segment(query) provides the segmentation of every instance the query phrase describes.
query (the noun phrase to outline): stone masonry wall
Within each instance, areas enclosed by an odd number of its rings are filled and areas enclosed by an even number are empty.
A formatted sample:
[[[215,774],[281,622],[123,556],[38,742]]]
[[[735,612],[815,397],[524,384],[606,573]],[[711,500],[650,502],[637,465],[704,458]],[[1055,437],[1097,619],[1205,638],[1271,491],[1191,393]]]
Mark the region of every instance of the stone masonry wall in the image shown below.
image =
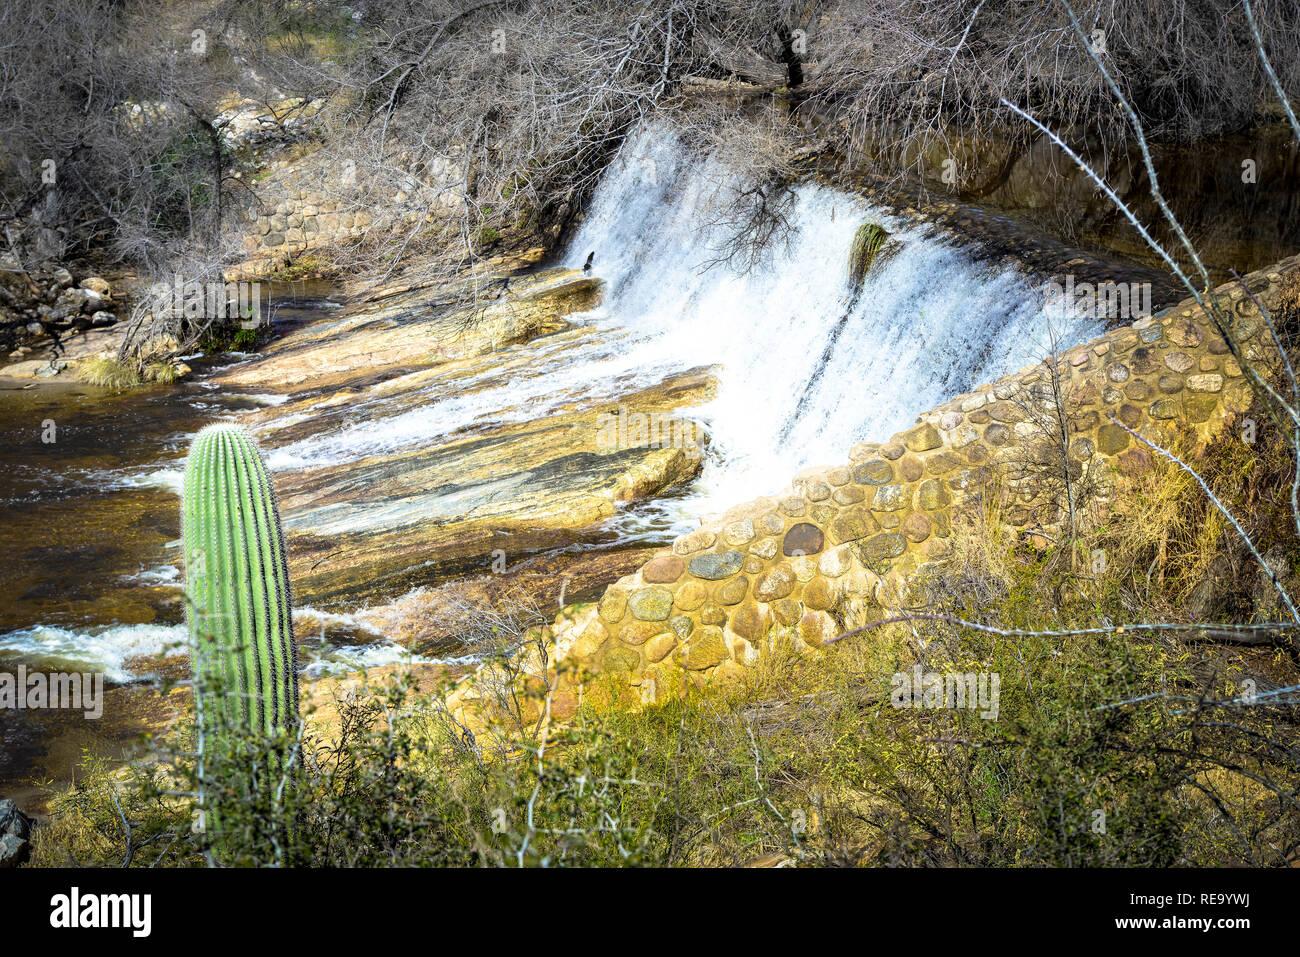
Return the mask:
[[[244,248],[251,259],[289,259],[316,248],[325,248],[406,225],[413,225],[429,217],[447,217],[460,207],[461,198],[455,185],[460,177],[451,160],[441,160],[417,179],[411,175],[394,183],[390,170],[410,168],[411,157],[399,151],[374,170],[340,162],[322,149],[285,163],[251,185],[255,199],[244,212]]]
[[[701,684],[742,674],[758,662],[773,627],[786,625],[799,649],[816,649],[840,631],[832,612],[849,603],[863,620],[877,620],[907,601],[909,583],[919,567],[946,554],[955,510],[991,487],[1001,496],[1003,520],[1031,535],[1059,521],[1058,505],[1041,500],[1041,480],[1025,469],[1023,451],[1042,438],[1025,397],[1052,378],[1043,363],[961,395],[918,417],[916,425],[883,443],[858,443],[843,466],[807,470],[782,494],[737,506],[717,521],[679,538],[636,572],[611,585],[597,604],[562,614],[547,637],[554,642],[545,676],[538,655],[524,663],[526,688],[536,697],[552,685],[552,717],[562,719],[575,710],[583,684],[594,674],[614,675],[648,704],[689,680]],[[1252,405],[1252,385],[1194,298],[1170,309],[1070,349],[1056,360],[1070,435],[1068,454],[1080,473],[1095,476],[1105,495],[1116,474],[1146,468],[1153,454],[1112,419],[1159,443],[1190,426],[1205,440]],[[1234,335],[1245,358],[1265,361],[1274,353],[1258,309],[1239,286],[1223,286],[1214,294],[1234,318]],[[1300,267],[1299,256],[1245,277],[1256,298],[1271,310],[1285,273]],[[481,724],[483,711],[478,682],[471,677],[449,695],[451,711],[468,724]]]

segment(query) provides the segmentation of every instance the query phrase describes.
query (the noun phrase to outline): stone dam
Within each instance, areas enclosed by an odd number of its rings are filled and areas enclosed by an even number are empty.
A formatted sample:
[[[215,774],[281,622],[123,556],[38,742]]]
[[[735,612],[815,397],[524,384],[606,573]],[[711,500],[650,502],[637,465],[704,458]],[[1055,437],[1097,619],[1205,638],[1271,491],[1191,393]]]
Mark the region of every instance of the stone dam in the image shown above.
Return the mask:
[[[1250,410],[1255,391],[1242,359],[1264,370],[1276,352],[1259,306],[1272,311],[1286,275],[1300,267],[1300,257],[1292,257],[1211,293],[1231,323],[1232,347],[1194,298],[942,403],[885,443],[857,443],[841,465],[804,470],[779,494],[750,501],[678,538],[635,571],[608,587],[598,602],[563,612],[545,632],[548,656],[524,655],[525,718],[536,718],[549,692],[552,720],[572,716],[593,677],[604,676],[641,703],[655,703],[689,681],[701,687],[739,677],[759,662],[774,635],[783,631],[799,650],[814,654],[847,624],[888,618],[911,603],[913,581],[928,563],[942,559],[961,510],[995,497],[1001,520],[1031,538],[1059,527],[1060,498],[1042,495],[1042,483],[1024,467],[1026,448],[1051,439],[1034,412],[1049,397],[1065,427],[1072,474],[1093,476],[1102,498],[1118,492],[1117,478],[1150,468],[1157,453],[1134,435],[1167,447],[1183,435],[1205,443]],[[448,696],[452,715],[470,727],[493,722],[480,679],[469,675]]]

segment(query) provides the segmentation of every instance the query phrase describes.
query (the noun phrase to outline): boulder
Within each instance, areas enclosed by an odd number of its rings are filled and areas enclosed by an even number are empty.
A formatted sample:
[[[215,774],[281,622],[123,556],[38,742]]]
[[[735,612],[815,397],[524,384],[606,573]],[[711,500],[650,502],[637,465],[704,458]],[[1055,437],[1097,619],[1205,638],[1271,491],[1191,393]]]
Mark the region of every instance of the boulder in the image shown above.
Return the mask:
[[[13,868],[27,862],[30,850],[30,838],[33,822],[21,812],[11,799],[0,799],[0,869]]]
[[[29,839],[32,823],[31,819],[26,817],[13,800],[9,799],[0,799],[0,834],[13,834],[23,840]]]
[[[0,869],[16,868],[27,861],[30,850],[29,843],[12,835],[6,835],[0,838]]]
[[[80,290],[84,295],[80,308],[85,313],[90,314],[104,309],[108,304],[108,298],[92,290]]]
[[[69,288],[62,291],[57,298],[57,305],[73,310],[80,309],[94,294],[82,289],[74,288]]]

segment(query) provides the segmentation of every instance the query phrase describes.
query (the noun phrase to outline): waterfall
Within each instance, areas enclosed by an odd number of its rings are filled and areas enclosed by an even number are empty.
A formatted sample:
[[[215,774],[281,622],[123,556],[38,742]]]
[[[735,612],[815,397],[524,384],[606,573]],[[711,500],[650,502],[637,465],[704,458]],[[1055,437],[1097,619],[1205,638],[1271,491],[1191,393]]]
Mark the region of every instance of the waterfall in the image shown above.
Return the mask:
[[[1060,350],[1101,333],[1102,322],[1048,312],[1041,283],[1012,269],[979,263],[968,251],[938,238],[929,227],[901,219],[856,197],[810,184],[796,188],[791,242],[762,267],[746,272],[725,264],[709,265],[725,236],[710,224],[709,199],[733,175],[716,164],[691,157],[669,130],[654,125],[628,140],[608,172],[564,256],[564,265],[579,268],[594,251],[593,273],[607,281],[605,302],[586,320],[625,327],[635,342],[629,357],[642,369],[675,370],[718,364],[718,396],[705,407],[681,411],[704,422],[713,443],[704,471],[684,509],[704,515],[782,489],[802,467],[844,463],[854,441],[886,439],[942,400],[1044,358],[1053,344]],[[875,265],[856,298],[846,282],[852,234],[865,221],[877,222],[893,233],[896,253]]]
[[[562,264],[578,270],[593,256],[591,273],[606,282],[606,296],[598,310],[569,317],[580,328],[561,337],[543,337],[502,353],[473,373],[437,374],[399,405],[379,396],[355,402],[339,427],[284,445],[269,442],[272,469],[316,468],[436,446],[450,437],[541,418],[569,407],[605,407],[688,369],[714,368],[720,382],[715,400],[680,412],[704,424],[712,440],[702,474],[686,496],[639,508],[661,531],[781,489],[804,467],[843,463],[856,440],[885,440],[939,401],[1042,359],[1055,341],[1060,349],[1098,335],[1103,323],[1085,316],[1052,315],[1041,283],[1011,268],[989,265],[931,230],[836,190],[805,183],[794,190],[790,240],[752,271],[716,261],[725,234],[709,211],[716,192],[736,183],[736,174],[718,163],[694,156],[663,125],[650,125],[628,140],[607,171],[582,224],[563,253]],[[856,296],[847,283],[849,252],[856,228],[870,220],[892,232],[892,253],[878,260]],[[625,534],[639,535],[636,522],[620,526]]]

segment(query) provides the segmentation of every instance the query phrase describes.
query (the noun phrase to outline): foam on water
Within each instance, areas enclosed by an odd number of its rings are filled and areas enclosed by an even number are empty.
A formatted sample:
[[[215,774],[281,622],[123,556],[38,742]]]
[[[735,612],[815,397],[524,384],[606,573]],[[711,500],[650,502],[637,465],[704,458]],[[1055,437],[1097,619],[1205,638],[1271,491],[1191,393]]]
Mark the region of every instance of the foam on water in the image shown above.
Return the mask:
[[[595,405],[658,384],[666,377],[700,367],[717,367],[720,381],[715,400],[684,413],[703,421],[712,443],[703,474],[690,495],[673,500],[669,511],[687,520],[778,490],[803,467],[844,462],[854,441],[884,439],[945,398],[1035,362],[1052,347],[1072,345],[1101,331],[1099,321],[1044,314],[1046,300],[1039,284],[1014,270],[980,264],[969,252],[935,237],[927,227],[911,224],[845,193],[810,185],[798,187],[791,213],[792,235],[763,265],[747,272],[715,260],[725,233],[711,223],[710,202],[735,176],[718,164],[693,158],[669,131],[655,126],[630,139],[610,168],[563,260],[575,269],[595,252],[593,273],[608,284],[601,308],[573,319],[588,326],[585,335],[531,343],[527,363],[504,377],[491,367],[448,384],[433,378],[414,405],[386,414],[382,404],[364,404],[348,426],[268,451],[272,469],[317,467],[435,446],[449,436],[487,426],[541,418],[576,399]],[[849,249],[858,225],[877,221],[892,232],[897,254],[878,264],[855,299],[846,285]]]
[[[52,672],[79,672],[102,673],[106,679],[117,682],[127,682],[143,676],[126,667],[126,661],[135,658],[155,658],[183,653],[186,637],[185,625],[124,625],[113,625],[76,629],[45,625],[37,625],[0,634],[0,664],[26,663],[29,668]]]
[[[357,419],[332,433],[316,435],[267,451],[267,464],[273,470],[331,466],[374,456],[433,447],[452,435],[479,428],[541,419],[575,401],[598,403],[622,394],[630,387],[657,385],[670,370],[646,365],[646,359],[622,341],[629,337],[621,330],[612,327],[606,333],[535,343],[525,364],[505,376],[490,366],[470,376],[459,376],[451,385],[435,378],[416,395],[419,405],[386,415],[382,402],[359,402],[352,410]]]
[[[300,671],[303,676],[311,678],[343,674],[393,664],[421,664],[430,663],[434,660],[421,657],[392,642],[352,645],[327,645],[315,650],[311,661]]]
[[[108,681],[128,682],[150,677],[150,671],[137,661],[187,657],[187,629],[183,623],[165,625],[154,624],[89,626],[82,628],[36,625],[0,634],[0,666],[27,665],[29,669],[56,672],[102,673]],[[442,660],[417,656],[351,615],[322,612],[308,607],[294,610],[295,624],[301,626],[303,618],[314,628],[318,625],[331,636],[320,640],[311,637],[298,643],[303,676],[315,678],[397,663],[412,664],[437,663]]]
[[[224,397],[230,400],[242,400],[261,406],[275,407],[283,404],[289,400],[290,394],[260,393],[232,393]]]
[[[1046,299],[1039,284],[1014,270],[980,264],[966,251],[936,238],[927,227],[909,224],[852,196],[816,186],[800,186],[793,201],[791,242],[761,267],[745,272],[726,264],[711,264],[725,235],[710,225],[709,201],[730,174],[712,163],[691,161],[672,134],[651,128],[630,140],[597,192],[592,208],[566,253],[565,264],[577,268],[594,251],[594,272],[609,283],[605,301],[590,320],[608,319],[629,326],[637,338],[636,359],[645,368],[681,370],[712,362],[722,365],[717,399],[688,413],[703,418],[714,446],[693,492],[679,507],[703,515],[779,489],[804,466],[843,463],[854,441],[881,440],[912,424],[916,415],[948,397],[1037,361],[1049,351],[1090,338],[1102,330],[1096,320],[1045,315]],[[855,229],[870,220],[892,231],[898,253],[874,267],[855,301],[847,285],[849,251]]]
[[[176,565],[163,564],[128,575],[123,576],[123,580],[130,583],[147,586],[161,586],[168,585],[181,587],[181,571]]]

